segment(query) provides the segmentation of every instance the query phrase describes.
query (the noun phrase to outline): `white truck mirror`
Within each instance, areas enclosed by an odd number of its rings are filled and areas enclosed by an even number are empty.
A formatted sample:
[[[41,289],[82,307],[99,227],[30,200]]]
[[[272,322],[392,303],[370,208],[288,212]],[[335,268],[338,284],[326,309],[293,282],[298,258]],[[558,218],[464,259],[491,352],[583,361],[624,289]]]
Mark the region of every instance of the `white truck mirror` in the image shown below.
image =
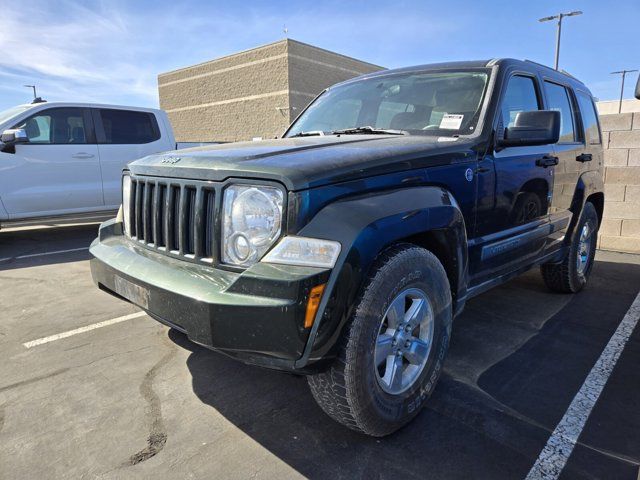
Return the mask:
[[[3,131],[0,137],[0,141],[5,144],[9,144],[28,143],[29,139],[25,130],[23,129],[8,129]]]

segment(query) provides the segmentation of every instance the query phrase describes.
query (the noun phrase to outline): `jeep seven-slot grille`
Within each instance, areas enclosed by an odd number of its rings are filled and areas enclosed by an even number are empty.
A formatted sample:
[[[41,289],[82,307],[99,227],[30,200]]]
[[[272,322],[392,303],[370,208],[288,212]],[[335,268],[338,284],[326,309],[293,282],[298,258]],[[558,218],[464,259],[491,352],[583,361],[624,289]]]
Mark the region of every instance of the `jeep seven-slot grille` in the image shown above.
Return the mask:
[[[215,204],[215,185],[205,182],[185,182],[166,179],[132,177],[131,176],[131,204],[127,206],[131,214],[131,230],[127,235],[144,246],[172,256],[212,263],[214,254]]]

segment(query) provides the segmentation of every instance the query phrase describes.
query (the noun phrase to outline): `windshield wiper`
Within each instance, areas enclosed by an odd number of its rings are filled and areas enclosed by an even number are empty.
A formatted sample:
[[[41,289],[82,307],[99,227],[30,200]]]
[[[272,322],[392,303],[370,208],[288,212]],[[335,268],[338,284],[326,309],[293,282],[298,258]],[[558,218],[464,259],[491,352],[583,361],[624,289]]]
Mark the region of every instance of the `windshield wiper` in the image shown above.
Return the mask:
[[[316,130],[312,131],[302,131],[290,136],[289,138],[301,137],[314,136],[324,136],[325,134],[323,131],[319,130]]]
[[[385,135],[383,134],[396,135],[405,135],[408,133],[402,130],[388,129],[383,129],[375,128],[371,126],[363,126],[359,127],[356,127],[339,130],[332,131],[331,134],[339,135],[342,134],[378,134]]]

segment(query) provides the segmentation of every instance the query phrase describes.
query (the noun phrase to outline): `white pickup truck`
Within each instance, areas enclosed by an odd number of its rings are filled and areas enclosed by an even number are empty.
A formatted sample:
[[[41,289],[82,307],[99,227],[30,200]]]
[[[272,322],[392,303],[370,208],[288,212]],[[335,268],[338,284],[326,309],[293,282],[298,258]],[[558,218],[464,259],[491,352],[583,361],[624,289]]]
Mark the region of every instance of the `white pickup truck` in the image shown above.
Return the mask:
[[[157,109],[91,104],[52,102],[44,102],[18,106],[0,112],[0,226],[39,224],[62,220],[66,221],[99,220],[113,215],[121,201],[121,172],[129,162],[153,153],[177,149],[172,128],[166,113]]]

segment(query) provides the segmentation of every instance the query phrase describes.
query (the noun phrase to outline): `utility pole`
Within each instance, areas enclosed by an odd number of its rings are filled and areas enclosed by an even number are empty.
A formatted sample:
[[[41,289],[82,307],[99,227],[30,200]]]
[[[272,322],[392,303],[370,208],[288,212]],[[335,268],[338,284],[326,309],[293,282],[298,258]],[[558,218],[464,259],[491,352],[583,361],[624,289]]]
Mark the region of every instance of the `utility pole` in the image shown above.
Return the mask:
[[[538,22],[544,22],[553,20],[557,19],[556,45],[555,56],[555,70],[558,70],[559,64],[559,57],[561,36],[562,22],[563,18],[565,17],[581,15],[584,12],[580,11],[573,11],[566,13],[560,13],[556,15],[540,18]]]
[[[33,92],[34,100],[38,99],[37,98],[36,87],[36,85],[23,85],[25,87],[34,89],[33,90]]]
[[[622,77],[620,96],[619,105],[619,109],[618,113],[621,113],[622,104],[624,92],[625,78],[627,73],[635,72],[639,71],[636,69],[634,70],[623,70],[619,71],[611,72],[611,74],[621,74],[621,79]]]

